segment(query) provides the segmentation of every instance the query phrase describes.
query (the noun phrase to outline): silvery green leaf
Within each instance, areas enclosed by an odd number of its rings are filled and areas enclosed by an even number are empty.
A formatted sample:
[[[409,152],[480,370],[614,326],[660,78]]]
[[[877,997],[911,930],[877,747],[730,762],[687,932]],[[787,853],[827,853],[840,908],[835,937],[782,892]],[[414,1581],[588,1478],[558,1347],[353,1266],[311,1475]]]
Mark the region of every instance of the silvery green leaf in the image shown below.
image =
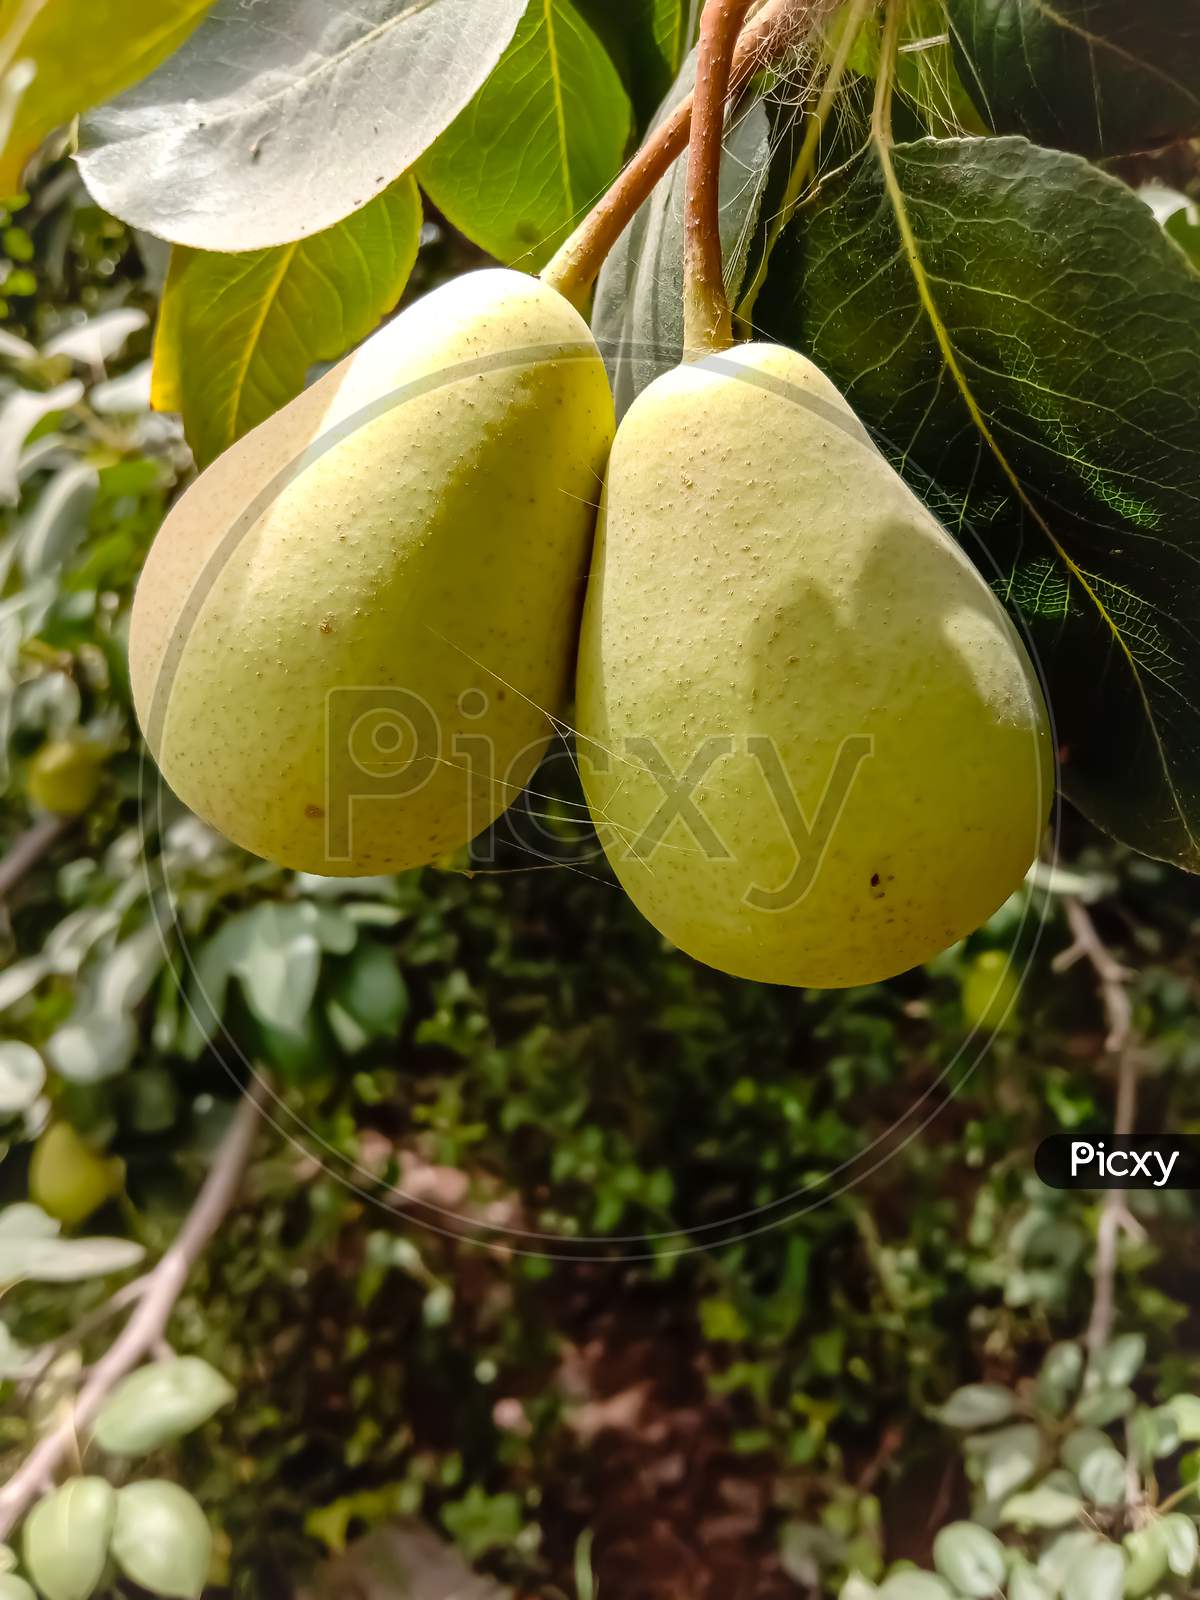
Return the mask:
[[[1082,1397],[1075,1409],[1075,1416],[1081,1424],[1102,1428],[1128,1415],[1136,1405],[1136,1396],[1130,1388],[1104,1388],[1096,1389]]]
[[[26,1110],[35,1102],[44,1084],[46,1075],[44,1063],[36,1050],[28,1044],[13,1040],[0,1040],[0,1116],[11,1116]]]
[[[1094,1359],[1092,1373],[1099,1385],[1109,1388],[1119,1388],[1129,1384],[1144,1364],[1147,1347],[1146,1335],[1139,1333],[1130,1333],[1119,1337],[1108,1344]]]
[[[1074,1341],[1063,1341],[1052,1346],[1043,1360],[1038,1374],[1035,1391],[1038,1405],[1056,1416],[1064,1415],[1078,1389],[1083,1374],[1084,1354],[1081,1345]]]
[[[137,1044],[137,1029],[132,1019],[124,1015],[107,1015],[94,1011],[77,1014],[50,1036],[45,1045],[45,1053],[53,1069],[68,1082],[86,1084],[104,1081],[121,1074],[132,1060]]]
[[[20,566],[27,582],[55,572],[73,557],[86,536],[90,514],[100,484],[96,468],[86,461],[77,461],[59,469],[41,492],[20,526]]]
[[[1062,1586],[1063,1600],[1122,1600],[1127,1564],[1125,1552],[1120,1546],[1105,1542],[1095,1546],[1083,1555],[1079,1563],[1067,1573]]]
[[[97,203],[136,227],[177,243],[214,251],[246,251],[287,243],[331,227],[405,173],[463,109],[495,68],[526,7],[526,0],[423,0],[417,4],[370,0],[218,0],[199,27],[156,70],[85,118],[78,165]]]
[[[111,1013],[129,1012],[142,1002],[166,961],[166,951],[160,929],[151,922],[131,935],[106,956],[95,973],[93,984],[97,1008],[102,1012]]]
[[[138,1264],[144,1257],[144,1248],[130,1240],[100,1237],[72,1239],[0,1237],[0,1284],[25,1280],[50,1283],[73,1282],[126,1270]]]
[[[42,1239],[54,1237],[61,1232],[61,1224],[32,1202],[17,1202],[0,1210],[0,1242],[13,1238]]]
[[[26,1580],[12,1572],[0,1573],[0,1600],[38,1600],[35,1591]]]
[[[990,1502],[1000,1502],[1029,1481],[1036,1473],[1042,1457],[1042,1439],[1038,1428],[1032,1424],[1015,1424],[987,1436],[975,1462],[977,1474],[986,1499]]]
[[[26,1519],[23,1536],[24,1565],[37,1589],[49,1600],[88,1600],[102,1578],[116,1511],[116,1493],[106,1480],[95,1477],[76,1477],[39,1501]]]
[[[1009,1573],[1007,1589],[1007,1600],[1056,1600],[1056,1591],[1047,1580],[1037,1570],[1021,1557],[1016,1557],[1013,1562]]]
[[[32,1353],[29,1348],[18,1343],[4,1324],[0,1322],[0,1379],[8,1379],[22,1376],[28,1366]]]
[[[1127,1468],[1125,1459],[1117,1449],[1111,1445],[1106,1449],[1097,1449],[1090,1453],[1082,1463],[1077,1474],[1080,1488],[1087,1497],[1098,1506],[1107,1508],[1117,1506],[1125,1500],[1127,1488]]]
[[[10,966],[0,977],[0,1013],[5,1011],[32,992],[48,973],[50,969],[49,963],[44,956],[34,956]]]
[[[46,341],[41,352],[44,358],[60,357],[94,368],[101,367],[120,353],[129,338],[147,325],[148,319],[146,312],[130,307],[118,307],[101,313],[67,328]]]
[[[1072,1430],[1064,1439],[1060,1448],[1060,1454],[1063,1464],[1073,1473],[1077,1475],[1083,1462],[1096,1450],[1115,1448],[1109,1435],[1096,1428],[1085,1427]]]
[[[1200,1395],[1182,1394],[1174,1397],[1165,1403],[1165,1409],[1171,1413],[1177,1428],[1180,1441],[1192,1443],[1200,1440]]]
[[[852,1574],[845,1582],[839,1592],[838,1600],[877,1600],[880,1592],[876,1585],[857,1574]]]
[[[18,464],[26,438],[41,419],[55,412],[69,409],[82,399],[85,387],[77,380],[73,379],[49,391],[13,390],[0,403],[0,504],[16,505],[19,498]]]
[[[1168,1572],[1167,1546],[1161,1531],[1161,1523],[1152,1523],[1127,1535],[1123,1542],[1127,1563],[1124,1586],[1126,1600],[1143,1600],[1157,1591]]]
[[[93,386],[89,393],[89,404],[98,415],[137,415],[150,409],[152,361],[146,360],[123,374]]]
[[[1200,1533],[1191,1517],[1179,1512],[1166,1515],[1157,1526],[1166,1548],[1168,1564],[1172,1573],[1181,1577],[1189,1577],[1194,1572],[1200,1552]]]
[[[1004,1547],[991,1531],[969,1522],[957,1522],[940,1530],[934,1541],[933,1557],[936,1570],[962,1595],[983,1600],[994,1595],[1005,1579],[1006,1556]]]
[[[320,970],[321,948],[310,919],[300,906],[265,902],[255,908],[239,931],[244,937],[231,968],[241,982],[249,1006],[262,1023],[287,1030],[311,1005]]]
[[[128,1456],[144,1455],[199,1427],[236,1396],[232,1385],[207,1362],[197,1357],[182,1357],[154,1363],[131,1373],[114,1389],[96,1416],[92,1434],[101,1447],[109,1453]]]
[[[953,1393],[947,1401],[935,1414],[940,1421],[947,1426],[959,1429],[973,1429],[987,1427],[1006,1420],[1017,1411],[1017,1397],[1013,1391],[1003,1386],[994,1384],[971,1384],[963,1387]]]
[[[1091,1531],[1077,1530],[1061,1534],[1050,1542],[1038,1558],[1037,1567],[1039,1573],[1057,1593],[1061,1591],[1067,1575],[1099,1542],[1099,1536]]]
[[[189,1493],[169,1480],[148,1480],[130,1484],[119,1491],[111,1545],[113,1557],[125,1575],[140,1586],[171,1600],[199,1600],[208,1575],[213,1537],[203,1510]]]
[[[1182,1443],[1182,1439],[1177,1417],[1170,1407],[1164,1405],[1152,1409],[1150,1413],[1153,1422],[1154,1434],[1154,1454],[1156,1459],[1163,1459],[1175,1453]]]
[[[1032,1490],[1013,1496],[1005,1502],[1000,1514],[1000,1524],[1028,1528],[1052,1529],[1064,1527],[1080,1518],[1084,1509],[1082,1500],[1055,1489],[1040,1486]]]
[[[954,1591],[939,1577],[919,1571],[896,1572],[886,1580],[879,1590],[879,1600],[954,1600]]]

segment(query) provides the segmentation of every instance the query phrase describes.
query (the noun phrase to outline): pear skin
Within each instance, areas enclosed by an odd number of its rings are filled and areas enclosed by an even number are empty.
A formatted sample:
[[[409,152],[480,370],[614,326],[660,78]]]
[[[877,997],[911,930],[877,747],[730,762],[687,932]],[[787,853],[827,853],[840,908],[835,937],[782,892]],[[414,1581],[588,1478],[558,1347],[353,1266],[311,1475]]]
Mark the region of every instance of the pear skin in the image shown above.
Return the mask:
[[[153,544],[136,593],[129,638],[135,706],[149,747],[168,784],[189,807],[240,846],[285,866],[331,876],[394,872],[432,861],[478,835],[517,797],[537,764],[567,693],[599,488],[614,427],[611,393],[600,356],[583,319],[562,296],[521,272],[485,270],[453,280],[407,310],[290,404],[231,447],[182,496]]]
[[[1019,638],[997,598],[957,545],[882,456],[839,391],[808,359],[782,347],[755,343],[675,369],[644,390],[621,423],[610,460],[584,614],[577,682],[580,769],[593,818],[619,880],[651,924],[695,959],[743,978],[795,986],[838,987],[870,983],[913,967],[977,928],[1020,884],[1037,851],[1053,793],[1052,747],[1041,690]]]

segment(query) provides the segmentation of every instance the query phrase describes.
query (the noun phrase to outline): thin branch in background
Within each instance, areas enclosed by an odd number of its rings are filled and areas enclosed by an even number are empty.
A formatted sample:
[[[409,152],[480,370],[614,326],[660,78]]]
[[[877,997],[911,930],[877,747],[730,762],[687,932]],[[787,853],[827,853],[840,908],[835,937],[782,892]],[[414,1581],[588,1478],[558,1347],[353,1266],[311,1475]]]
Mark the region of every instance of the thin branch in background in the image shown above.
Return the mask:
[[[39,821],[18,837],[0,861],[0,901],[8,896],[47,853],[68,827],[71,819],[51,815]]]
[[[78,1436],[86,1432],[113,1387],[162,1343],[169,1316],[191,1273],[236,1198],[270,1086],[261,1076],[248,1088],[213,1159],[207,1177],[180,1232],[154,1268],[121,1294],[130,1295],[135,1309],[123,1331],[93,1369],[64,1422],[45,1435],[0,1492],[0,1540],[5,1540],[36,1498],[53,1483],[56,1472],[69,1457]]]
[[[1105,1053],[1117,1069],[1117,1093],[1113,1132],[1117,1137],[1131,1134],[1136,1127],[1138,1103],[1138,1063],[1130,986],[1132,973],[1117,960],[1103,942],[1087,908],[1077,899],[1068,895],[1062,900],[1074,942],[1053,961],[1054,970],[1062,972],[1086,959],[1096,976],[1107,1027]],[[1093,1305],[1084,1342],[1093,1360],[1111,1338],[1116,1312],[1116,1278],[1119,1261],[1119,1241],[1122,1230],[1135,1235],[1143,1232],[1129,1210],[1121,1190],[1111,1190],[1106,1194],[1097,1233]]]

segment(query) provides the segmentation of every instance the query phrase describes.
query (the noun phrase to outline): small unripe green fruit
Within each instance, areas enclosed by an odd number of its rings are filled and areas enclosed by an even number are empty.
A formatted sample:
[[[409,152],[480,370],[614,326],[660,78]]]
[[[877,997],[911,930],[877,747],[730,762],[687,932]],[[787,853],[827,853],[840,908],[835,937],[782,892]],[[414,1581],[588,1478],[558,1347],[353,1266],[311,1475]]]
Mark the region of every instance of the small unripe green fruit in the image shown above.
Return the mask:
[[[85,739],[69,738],[48,741],[35,754],[30,764],[27,780],[27,797],[35,807],[59,816],[72,817],[81,815],[93,804],[99,791],[103,773],[103,753],[97,745]]]
[[[964,1019],[968,1026],[992,1032],[1014,1032],[1020,1025],[1016,1006],[1020,987],[1009,953],[999,950],[984,950],[972,959],[963,976],[961,998]]]
[[[118,1159],[107,1159],[99,1155],[80,1137],[69,1123],[59,1122],[51,1125],[38,1139],[31,1157],[28,1182],[30,1199],[52,1217],[69,1227],[79,1226],[120,1189],[124,1175],[124,1164]]]

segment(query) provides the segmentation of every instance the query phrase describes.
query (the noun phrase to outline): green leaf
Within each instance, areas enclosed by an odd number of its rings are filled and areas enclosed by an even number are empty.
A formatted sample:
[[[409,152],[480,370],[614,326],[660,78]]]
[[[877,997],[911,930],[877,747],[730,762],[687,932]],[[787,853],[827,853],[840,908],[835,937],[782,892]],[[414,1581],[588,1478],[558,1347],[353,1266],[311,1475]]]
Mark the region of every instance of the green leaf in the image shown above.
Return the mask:
[[[1092,1372],[1101,1385],[1114,1388],[1129,1385],[1141,1369],[1145,1361],[1147,1350],[1147,1340],[1145,1334],[1131,1333],[1116,1338],[1100,1351],[1093,1361]]]
[[[1062,1587],[1063,1600],[1122,1600],[1127,1562],[1123,1549],[1108,1542],[1095,1546],[1084,1554],[1079,1562],[1066,1574]]]
[[[104,1014],[86,1008],[86,1001],[84,1009],[73,1013],[71,1019],[51,1035],[44,1047],[48,1062],[60,1077],[72,1083],[87,1084],[105,1081],[124,1072],[134,1055],[137,1045],[137,1028],[132,1018],[123,1014]]]
[[[128,1375],[111,1393],[96,1416],[93,1431],[97,1443],[109,1453],[127,1456],[142,1456],[196,1429],[234,1399],[236,1391],[223,1376],[207,1362],[197,1357],[181,1357],[148,1365]]]
[[[73,1282],[122,1271],[138,1264],[144,1256],[144,1248],[131,1240],[99,1237],[64,1239],[41,1232],[39,1227],[29,1232],[7,1231],[0,1234],[0,1284],[25,1280],[50,1283]],[[8,1212],[27,1209],[42,1218],[40,1208],[9,1207]]]
[[[1050,1529],[1063,1527],[1077,1520],[1083,1512],[1083,1503],[1079,1498],[1057,1489],[1042,1486],[1013,1496],[1005,1502],[1000,1515],[1000,1524],[1032,1529]]]
[[[1062,756],[1064,791],[1093,821],[1142,852],[1200,869],[1200,709],[1191,688],[1199,674],[1195,507],[1200,493],[1200,281],[1131,190],[1077,158],[1012,139],[923,141],[894,148],[895,172],[929,291],[923,296],[904,252],[878,167],[871,157],[825,187],[805,223],[786,234],[758,307],[758,320],[771,335],[812,353],[946,521],[1021,619],[1049,689]],[[963,382],[949,372],[930,311],[934,311]],[[1005,460],[1002,468],[979,426],[981,421]]]
[[[1017,1397],[1011,1389],[998,1384],[971,1384],[958,1389],[934,1415],[946,1426],[958,1429],[978,1429],[1005,1421],[1017,1412]]]
[[[631,105],[623,83],[599,36],[571,0],[531,0],[501,61],[479,93],[418,162],[416,175],[434,202],[456,227],[502,262],[538,271],[578,220],[610,185],[622,162],[631,127]]]
[[[35,1586],[47,1600],[88,1600],[103,1576],[116,1509],[116,1493],[106,1480],[95,1477],[73,1478],[39,1502],[27,1517],[23,1535],[23,1562]]]
[[[12,1572],[0,1573],[0,1600],[38,1600],[35,1591],[25,1579]]]
[[[1200,1534],[1192,1517],[1176,1512],[1167,1515],[1156,1525],[1166,1548],[1168,1565],[1172,1573],[1181,1577],[1190,1577],[1195,1570],[1200,1552]]]
[[[39,1054],[29,1045],[19,1041],[0,1041],[0,1116],[11,1116],[28,1109],[36,1100],[45,1081],[45,1067]]]
[[[1007,1589],[1007,1600],[1054,1600],[1055,1592],[1044,1578],[1023,1558],[1018,1556],[1014,1559],[1009,1573]]]
[[[1200,1395],[1182,1394],[1173,1397],[1165,1403],[1165,1408],[1173,1416],[1181,1441],[1190,1443],[1200,1440]]]
[[[992,1532],[969,1522],[958,1522],[942,1528],[934,1539],[933,1556],[936,1569],[964,1597],[993,1597],[1004,1581],[1006,1570],[1006,1556],[1004,1547]]]
[[[97,203],[130,224],[178,244],[219,251],[259,250],[320,233],[361,208],[408,171],[475,95],[509,43],[528,0],[328,0],[298,7],[294,0],[220,0],[184,47],[144,82],[84,121],[79,167]]]
[[[10,197],[19,191],[23,167],[46,135],[75,116],[137,82],[177,48],[197,24],[213,0],[91,0],[84,6],[76,0],[46,0],[39,6],[9,6],[10,26],[0,29],[0,60],[5,70],[27,61],[34,70],[31,80],[20,96],[0,153],[0,197]]]
[[[208,1575],[213,1539],[206,1516],[194,1498],[179,1486],[166,1480],[148,1480],[128,1485],[117,1493],[116,1518],[112,1536],[112,1554],[124,1574],[132,1581],[169,1600],[199,1600]]]
[[[839,1592],[838,1600],[876,1600],[880,1593],[878,1587],[873,1583],[857,1574],[852,1574],[843,1585]]]
[[[1167,1547],[1157,1522],[1125,1535],[1123,1546],[1128,1560],[1124,1583],[1124,1593],[1128,1600],[1142,1600],[1156,1591],[1168,1572]]]
[[[1190,8],[1168,0],[1054,0],[948,0],[951,35],[961,78],[995,133],[1022,133],[1035,141],[1092,156],[1122,154],[1200,134],[1200,17]]]
[[[1091,1531],[1077,1530],[1060,1534],[1051,1541],[1038,1557],[1037,1570],[1050,1586],[1056,1595],[1060,1593],[1069,1573],[1100,1544],[1100,1537]]]
[[[927,1573],[916,1571],[904,1571],[891,1575],[879,1589],[880,1600],[953,1600],[953,1592],[941,1578]]]
[[[300,393],[311,365],[336,360],[367,336],[398,302],[417,258],[422,208],[414,179],[407,175],[341,223],[295,243],[232,255],[179,247],[173,251],[155,341],[152,401],[157,410],[179,411],[198,466],[204,467],[237,439]]]
[[[1033,1477],[1041,1463],[1042,1449],[1042,1436],[1035,1424],[1015,1424],[982,1436],[978,1442],[972,1441],[975,1469],[987,1502],[997,1502],[1004,1500]]]
[[[1091,1501],[1102,1508],[1114,1507],[1126,1500],[1127,1472],[1125,1457],[1110,1443],[1107,1448],[1096,1448],[1085,1456],[1076,1472],[1080,1487]]]
[[[408,1010],[408,994],[395,953],[381,945],[368,941],[358,948],[338,975],[330,993],[330,1001],[353,1020],[361,1031],[363,1045],[373,1039],[395,1037]]]
[[[1074,1341],[1063,1341],[1052,1346],[1045,1356],[1038,1374],[1035,1393],[1038,1405],[1056,1417],[1065,1415],[1077,1391],[1083,1374],[1084,1354],[1081,1345]]]
[[[1131,1389],[1102,1387],[1091,1391],[1080,1400],[1075,1409],[1075,1417],[1082,1424],[1097,1428],[1104,1428],[1123,1417],[1128,1416],[1136,1405],[1136,1396]]]

